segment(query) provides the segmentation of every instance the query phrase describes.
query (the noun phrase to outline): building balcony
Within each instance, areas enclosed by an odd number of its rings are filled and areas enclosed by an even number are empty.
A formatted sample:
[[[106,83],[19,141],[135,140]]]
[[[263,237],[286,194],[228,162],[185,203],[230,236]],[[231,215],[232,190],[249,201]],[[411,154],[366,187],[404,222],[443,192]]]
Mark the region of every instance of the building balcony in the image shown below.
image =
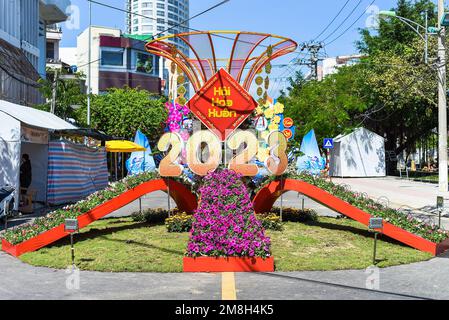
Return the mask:
[[[46,21],[47,24],[52,24],[65,21],[67,20],[69,16],[66,12],[67,7],[71,6],[71,0],[40,0],[39,3],[40,15],[42,19]]]

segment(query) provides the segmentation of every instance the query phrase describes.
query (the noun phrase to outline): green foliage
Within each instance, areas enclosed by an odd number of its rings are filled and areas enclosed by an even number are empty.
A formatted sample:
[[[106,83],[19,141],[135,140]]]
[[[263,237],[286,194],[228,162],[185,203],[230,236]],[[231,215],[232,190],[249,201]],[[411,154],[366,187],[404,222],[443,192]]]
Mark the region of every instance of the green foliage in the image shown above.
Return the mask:
[[[359,70],[358,66],[341,68],[338,73],[327,77],[321,81],[313,81],[305,82],[303,78],[302,74],[296,74],[296,78],[291,80],[291,84],[288,96],[284,95],[280,97],[279,101],[286,106],[285,115],[292,118],[299,127],[298,136],[302,136],[313,128],[317,135],[317,139],[320,140],[325,137],[335,136],[359,124],[354,120],[354,116],[366,110],[367,106],[363,99],[365,87],[359,87],[362,75]]]
[[[144,210],[141,212],[136,212],[131,215],[133,221],[139,222],[143,222],[151,224],[158,224],[163,223],[168,216],[168,211],[164,209],[159,208],[155,209],[148,209]]]
[[[326,136],[334,136],[347,132],[356,127],[363,126],[385,137],[387,150],[393,150],[397,154],[405,150],[408,154],[414,151],[416,141],[427,136],[437,125],[437,110],[436,37],[429,36],[429,65],[424,62],[424,41],[408,26],[396,18],[380,19],[379,29],[375,32],[366,28],[360,31],[361,38],[356,45],[363,57],[359,63],[348,67],[339,68],[337,73],[326,77],[323,81],[312,81],[306,82],[301,74],[297,74],[292,80],[288,93],[283,93],[279,100],[286,105],[286,115],[292,117],[299,125],[299,137],[314,127],[318,140]],[[421,25],[425,24],[423,11],[428,10],[429,26],[436,25],[436,15],[435,5],[429,0],[410,1],[398,0],[396,8],[392,8],[398,15],[417,22]]]
[[[84,88],[85,76],[81,73],[74,74],[75,79],[63,79],[60,77],[69,74],[65,69],[57,70],[56,85],[56,99],[55,114],[59,117],[64,119],[73,118],[75,117],[75,111],[71,106],[83,106],[86,102],[86,96],[84,92]],[[35,106],[35,108],[45,111],[50,112],[52,103],[55,80],[55,76],[56,74],[54,69],[47,69],[47,79],[39,79],[39,83],[41,86],[39,89],[44,98],[48,101],[44,104]]]
[[[93,95],[91,105],[91,126],[96,129],[103,131],[107,134],[128,139],[132,139],[139,128],[151,141],[157,139],[161,134],[163,130],[163,124],[167,117],[167,111],[164,105],[166,98],[154,96],[145,90],[134,89],[126,87],[121,89],[116,88],[110,89],[108,93],[103,95]],[[87,107],[85,106],[77,111],[77,116],[78,122],[85,126],[87,125],[86,121]]]

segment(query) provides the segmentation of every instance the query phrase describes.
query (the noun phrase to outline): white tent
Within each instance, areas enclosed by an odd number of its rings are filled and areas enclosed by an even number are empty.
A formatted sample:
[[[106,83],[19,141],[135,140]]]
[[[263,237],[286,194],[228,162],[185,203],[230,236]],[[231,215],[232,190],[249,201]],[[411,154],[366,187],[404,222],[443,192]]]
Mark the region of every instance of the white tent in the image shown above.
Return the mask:
[[[351,133],[344,135],[340,135],[334,138],[334,148],[330,150],[330,175],[336,177],[381,177],[386,175],[385,152],[384,138],[364,128],[357,128]]]
[[[37,191],[35,200],[44,202],[46,201],[47,179],[48,155],[49,130],[58,130],[77,129],[76,127],[65,121],[50,113],[0,100],[0,186],[9,185],[16,188],[15,196],[15,208],[17,211],[18,206],[20,186],[20,163],[22,154],[29,154],[32,167],[32,183],[30,187]]]

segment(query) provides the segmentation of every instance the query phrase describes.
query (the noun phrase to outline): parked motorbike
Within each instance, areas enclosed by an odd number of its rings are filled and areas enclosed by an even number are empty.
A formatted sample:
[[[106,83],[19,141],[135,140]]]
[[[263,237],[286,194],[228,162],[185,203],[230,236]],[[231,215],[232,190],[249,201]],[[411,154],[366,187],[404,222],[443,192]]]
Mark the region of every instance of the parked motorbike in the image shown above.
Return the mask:
[[[15,188],[14,188],[10,186],[5,186],[0,188],[0,220],[3,220],[12,213],[14,206],[14,195]]]

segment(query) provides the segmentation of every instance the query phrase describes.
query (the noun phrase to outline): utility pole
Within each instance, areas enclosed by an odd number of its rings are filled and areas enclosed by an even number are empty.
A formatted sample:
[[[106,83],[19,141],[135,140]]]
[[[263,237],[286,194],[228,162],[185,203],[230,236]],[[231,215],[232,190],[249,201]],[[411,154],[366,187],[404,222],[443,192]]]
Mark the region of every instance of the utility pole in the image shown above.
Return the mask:
[[[437,71],[438,75],[438,114],[439,148],[439,191],[443,193],[448,192],[448,161],[447,138],[447,122],[446,79],[445,36],[445,27],[441,25],[442,20],[444,13],[444,0],[438,0],[438,26],[439,30],[438,39],[438,67]]]
[[[55,69],[53,82],[52,91],[52,96],[51,109],[51,113],[54,114],[55,114],[56,105],[57,89],[58,73],[58,69]]]
[[[310,77],[313,80],[318,80],[318,65],[319,61],[322,61],[323,59],[319,57],[319,54],[320,50],[324,48],[324,47],[323,43],[319,42],[321,43],[309,42],[311,43],[304,43],[301,48],[301,51],[307,50],[309,52],[310,58],[306,59],[298,59],[296,64],[308,66],[309,67],[311,72]]]
[[[90,127],[91,121],[91,96],[90,98],[91,92],[91,48],[92,36],[91,32],[92,24],[92,2],[89,1],[89,27],[88,38],[89,36],[88,45],[88,82],[87,103],[87,123],[88,127]]]

